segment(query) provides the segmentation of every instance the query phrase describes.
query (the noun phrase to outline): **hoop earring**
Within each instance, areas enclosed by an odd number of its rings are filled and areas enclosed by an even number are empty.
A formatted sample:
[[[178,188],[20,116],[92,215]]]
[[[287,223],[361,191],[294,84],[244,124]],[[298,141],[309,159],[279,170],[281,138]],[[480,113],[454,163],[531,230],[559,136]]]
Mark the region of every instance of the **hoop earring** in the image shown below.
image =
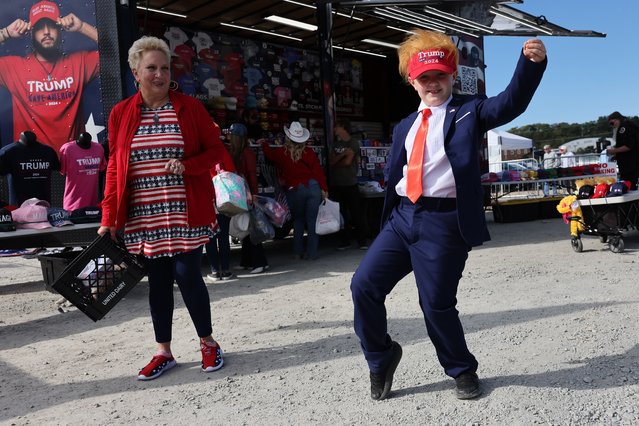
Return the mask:
[[[134,81],[134,86],[137,92],[138,89],[139,91],[140,85],[139,81],[135,80],[137,81]]]
[[[177,81],[173,80],[171,80],[169,84],[169,89],[175,91],[179,88],[179,85]]]

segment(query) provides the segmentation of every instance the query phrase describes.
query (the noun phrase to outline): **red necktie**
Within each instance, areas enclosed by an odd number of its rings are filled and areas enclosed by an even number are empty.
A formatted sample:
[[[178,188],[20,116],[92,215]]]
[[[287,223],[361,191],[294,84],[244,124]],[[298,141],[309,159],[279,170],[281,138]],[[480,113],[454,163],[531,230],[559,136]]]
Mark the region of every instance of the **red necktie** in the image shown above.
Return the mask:
[[[432,111],[427,108],[422,111],[422,120],[419,128],[416,134],[409,161],[407,170],[406,193],[407,197],[414,203],[423,195],[422,181],[422,170],[424,159],[424,153],[428,130],[428,118],[432,115]]]

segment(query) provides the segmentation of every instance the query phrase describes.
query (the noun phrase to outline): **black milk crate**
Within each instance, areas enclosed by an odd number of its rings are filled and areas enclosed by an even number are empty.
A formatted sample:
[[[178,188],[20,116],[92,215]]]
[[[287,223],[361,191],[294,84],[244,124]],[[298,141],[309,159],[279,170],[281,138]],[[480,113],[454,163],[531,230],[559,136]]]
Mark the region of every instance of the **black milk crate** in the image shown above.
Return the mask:
[[[136,256],[129,253],[122,243],[113,241],[107,233],[94,241],[76,257],[69,264],[55,281],[52,286],[54,289],[94,321],[101,319],[144,277],[145,273],[143,265]]]
[[[77,257],[82,252],[78,251],[63,251],[65,252],[37,255],[37,257],[40,262],[42,270],[43,278],[45,285],[45,290],[52,292],[54,291],[52,286],[55,281],[64,271],[71,261]]]

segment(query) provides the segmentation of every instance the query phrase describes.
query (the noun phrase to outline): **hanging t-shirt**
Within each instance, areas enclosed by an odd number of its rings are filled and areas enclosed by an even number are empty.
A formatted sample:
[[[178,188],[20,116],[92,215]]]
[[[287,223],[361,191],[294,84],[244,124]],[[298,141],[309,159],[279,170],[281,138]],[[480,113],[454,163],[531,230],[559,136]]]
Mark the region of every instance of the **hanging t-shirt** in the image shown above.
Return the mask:
[[[28,199],[35,198],[51,202],[51,175],[53,171],[61,170],[57,152],[49,146],[37,142],[27,145],[20,142],[15,142],[0,149],[0,175],[8,175],[9,193],[9,203],[18,206]]]
[[[203,49],[207,49],[213,46],[213,42],[209,34],[202,32],[197,32],[192,39],[198,53],[202,51]]]
[[[50,146],[57,152],[63,144],[74,138],[84,130],[84,123],[80,111],[82,94],[87,84],[99,75],[99,55],[97,51],[80,51],[63,56],[54,63],[39,61],[33,54],[25,57],[13,56],[0,57],[0,86],[4,86],[12,95],[14,141],[18,141],[21,132],[27,130],[33,131],[41,142]]]
[[[172,51],[183,60],[187,68],[187,72],[192,73],[193,61],[197,56],[195,52],[190,46],[186,44],[181,45],[177,46]]]
[[[181,29],[176,27],[168,27],[164,34],[164,39],[168,40],[169,46],[172,52],[178,46],[183,44],[188,41],[188,37],[185,32]]]
[[[94,206],[98,206],[98,194],[99,172],[105,170],[107,165],[104,153],[104,149],[99,143],[91,142],[89,148],[85,149],[78,145],[75,141],[71,141],[62,146],[60,152],[61,174],[66,175],[66,179],[63,203],[63,208],[68,211]]]

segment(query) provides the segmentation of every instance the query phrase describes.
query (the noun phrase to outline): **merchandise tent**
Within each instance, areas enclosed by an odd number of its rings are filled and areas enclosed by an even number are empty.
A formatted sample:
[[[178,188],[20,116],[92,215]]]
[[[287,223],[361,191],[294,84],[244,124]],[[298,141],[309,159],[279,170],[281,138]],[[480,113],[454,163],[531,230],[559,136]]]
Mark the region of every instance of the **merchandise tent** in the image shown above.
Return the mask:
[[[256,1],[234,0],[217,1],[201,0],[70,0],[59,7],[88,8],[85,16],[93,18],[99,34],[98,49],[100,58],[99,95],[95,96],[101,110],[103,128],[94,140],[105,142],[107,137],[106,120],[113,106],[131,93],[132,87],[126,58],[129,45],[141,35],[162,36],[168,27],[184,28],[193,34],[200,33],[225,37],[233,43],[247,41],[263,46],[277,45],[311,54],[318,59],[318,66],[309,81],[314,84],[308,91],[317,103],[312,105],[314,116],[306,119],[316,124],[319,138],[325,147],[332,146],[332,125],[335,114],[344,114],[339,99],[353,98],[352,93],[336,92],[349,85],[335,81],[335,75],[340,66],[339,60],[361,64],[363,77],[361,107],[351,119],[371,122],[387,139],[392,125],[408,113],[415,106],[406,100],[415,95],[411,88],[402,83],[397,74],[396,47],[412,28],[425,28],[448,34],[456,40],[463,63],[460,67],[461,93],[483,93],[485,85],[483,55],[483,36],[541,36],[606,37],[599,32],[567,29],[548,21],[544,16],[533,16],[507,4],[512,3],[522,7],[523,1],[507,2],[494,0],[480,1],[413,0],[397,1],[363,0],[338,2],[303,0],[262,0]],[[16,10],[8,10],[17,0],[9,0],[0,7],[0,12],[14,16]],[[0,199],[6,199],[7,183],[5,177],[0,177]],[[64,184],[54,182],[55,198],[59,198]],[[383,167],[383,154],[375,157],[375,167]],[[310,25],[300,29],[299,23]]]

